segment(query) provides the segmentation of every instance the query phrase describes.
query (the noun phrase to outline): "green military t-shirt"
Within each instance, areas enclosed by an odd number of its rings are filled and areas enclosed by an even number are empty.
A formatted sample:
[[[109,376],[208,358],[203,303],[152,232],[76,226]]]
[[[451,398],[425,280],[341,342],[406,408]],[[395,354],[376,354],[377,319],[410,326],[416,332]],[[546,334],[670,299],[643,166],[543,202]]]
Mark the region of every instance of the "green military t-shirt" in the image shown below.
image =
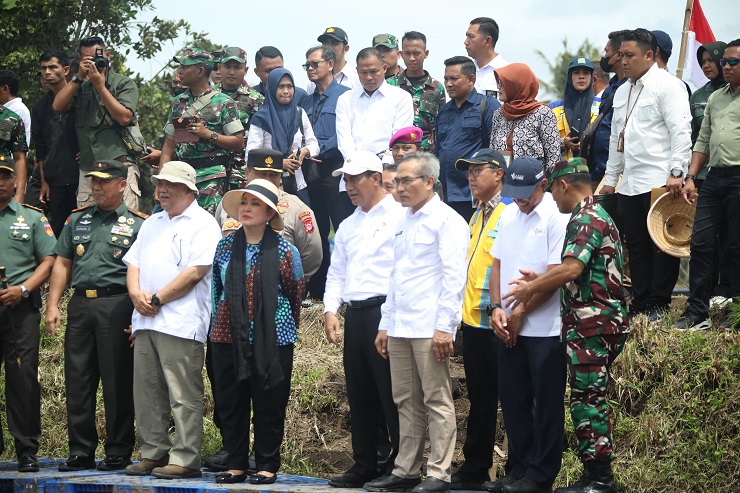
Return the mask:
[[[37,267],[40,260],[45,257],[52,255],[56,240],[47,219],[40,210],[26,205],[21,205],[12,199],[0,212],[0,265],[5,266],[9,285],[19,285],[28,279]]]
[[[0,106],[0,155],[11,158],[14,152],[27,152],[28,150],[25,133],[25,127],[20,116],[1,105]]]
[[[441,108],[445,103],[445,93],[444,86],[438,81],[432,78],[428,72],[424,71],[425,75],[424,79],[414,80],[410,80],[407,76],[405,70],[396,76],[387,79],[388,83],[403,89],[409,93],[412,97],[414,108],[414,125],[422,129],[424,134],[422,142],[422,148],[430,152],[434,149],[430,140],[434,132],[434,127],[438,113]]]
[[[262,106],[265,100],[264,96],[249,86],[241,86],[233,91],[224,90],[221,84],[217,84],[216,90],[232,98],[236,104],[239,118],[245,130],[245,143],[248,135],[247,131],[249,127],[249,122],[251,118]]]
[[[142,224],[147,216],[140,212],[132,210],[122,203],[118,208],[112,211],[103,211],[95,205],[73,211],[67,220],[53,253],[65,258],[73,260],[71,286],[79,288],[97,288],[126,287],[126,278],[127,266],[121,261],[135,240]]]

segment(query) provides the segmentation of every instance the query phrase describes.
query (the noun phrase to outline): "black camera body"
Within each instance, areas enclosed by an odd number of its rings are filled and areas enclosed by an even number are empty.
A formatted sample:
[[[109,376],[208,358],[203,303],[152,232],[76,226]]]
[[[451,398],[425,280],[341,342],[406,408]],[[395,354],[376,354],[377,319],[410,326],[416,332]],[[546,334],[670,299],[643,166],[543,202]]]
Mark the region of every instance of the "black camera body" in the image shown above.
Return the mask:
[[[104,55],[104,50],[101,48],[96,48],[95,55],[92,59],[92,61],[99,72],[101,72],[110,67],[110,63],[108,59]]]

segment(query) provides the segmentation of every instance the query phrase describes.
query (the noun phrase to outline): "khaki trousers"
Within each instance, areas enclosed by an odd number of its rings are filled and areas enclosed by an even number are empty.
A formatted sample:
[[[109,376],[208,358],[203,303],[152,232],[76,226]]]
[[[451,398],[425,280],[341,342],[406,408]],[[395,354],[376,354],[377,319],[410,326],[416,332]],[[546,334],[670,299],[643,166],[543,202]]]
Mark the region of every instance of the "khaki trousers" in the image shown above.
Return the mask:
[[[137,165],[126,161],[125,156],[115,160],[123,162],[127,165],[127,184],[123,196],[123,201],[129,209],[139,210],[139,201],[141,194],[138,182],[140,171]],[[91,188],[91,178],[84,176],[89,172],[80,170],[78,190],[77,193],[77,204],[78,208],[94,205],[94,200]]]
[[[204,385],[202,375],[205,346],[198,341],[180,338],[152,330],[140,330],[135,333],[136,341],[134,348],[134,404],[138,436],[142,458],[158,460],[170,453],[169,463],[192,469],[200,469],[203,423]],[[175,438],[172,444],[169,433],[170,413],[174,418]]]
[[[436,360],[431,343],[431,338],[415,339],[389,337],[388,342],[393,398],[398,409],[400,438],[398,454],[395,461],[394,475],[407,478],[418,477],[421,471],[427,426],[427,412],[431,448],[427,466],[427,475],[449,482],[451,474],[451,462],[455,448],[457,427],[455,412],[451,389],[449,358],[440,362]]]

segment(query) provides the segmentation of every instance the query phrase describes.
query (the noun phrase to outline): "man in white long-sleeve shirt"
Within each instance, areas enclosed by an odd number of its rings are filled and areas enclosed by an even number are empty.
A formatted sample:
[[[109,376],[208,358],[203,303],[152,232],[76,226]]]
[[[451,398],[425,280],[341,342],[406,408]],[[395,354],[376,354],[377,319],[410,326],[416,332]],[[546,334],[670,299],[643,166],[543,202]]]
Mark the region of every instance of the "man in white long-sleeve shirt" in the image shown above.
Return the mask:
[[[429,153],[409,153],[400,164],[395,181],[401,204],[408,208],[396,231],[394,242],[394,262],[387,299],[381,308],[382,316],[375,345],[380,355],[390,360],[393,395],[399,414],[400,444],[392,474],[366,484],[365,489],[372,491],[400,491],[399,488],[415,486],[413,493],[449,492],[451,463],[456,439],[456,422],[450,382],[449,359],[452,352],[455,331],[462,318],[463,293],[466,282],[466,254],[470,233],[466,221],[435,194],[434,187],[439,175],[439,160]],[[425,481],[419,482],[427,424],[427,412],[431,447]]]
[[[659,251],[652,241],[647,230],[646,218],[650,208],[652,189],[664,186],[675,196],[679,195],[691,156],[691,115],[685,87],[680,80],[659,68],[655,61],[657,42],[655,36],[647,29],[636,29],[625,36],[621,45],[622,63],[628,82],[620,86],[614,97],[614,108],[608,161],[602,193],[613,194],[621,173],[622,179],[619,189],[618,213],[623,219],[623,230],[630,256],[630,267],[633,286],[632,313],[648,313],[651,320],[658,320],[670,302],[672,292],[678,277],[679,259]]]

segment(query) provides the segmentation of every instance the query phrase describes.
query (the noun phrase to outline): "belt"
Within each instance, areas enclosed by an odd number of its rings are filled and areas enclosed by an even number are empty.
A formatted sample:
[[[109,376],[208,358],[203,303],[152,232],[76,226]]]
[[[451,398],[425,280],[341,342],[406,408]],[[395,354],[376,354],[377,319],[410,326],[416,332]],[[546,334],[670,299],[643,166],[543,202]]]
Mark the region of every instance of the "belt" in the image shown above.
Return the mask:
[[[710,167],[708,173],[712,173],[710,174],[721,177],[734,176],[740,175],[740,166],[720,167]]]
[[[187,163],[197,170],[220,165],[225,165],[231,161],[233,157],[232,155],[218,155],[218,156],[199,158],[192,158],[187,160]]]
[[[385,303],[387,296],[378,296],[362,300],[354,300],[347,302],[347,303],[350,308],[357,309],[371,308],[379,306]]]
[[[75,287],[74,296],[81,296],[90,299],[107,297],[124,294],[128,293],[127,287],[117,287],[97,288],[93,288]]]

